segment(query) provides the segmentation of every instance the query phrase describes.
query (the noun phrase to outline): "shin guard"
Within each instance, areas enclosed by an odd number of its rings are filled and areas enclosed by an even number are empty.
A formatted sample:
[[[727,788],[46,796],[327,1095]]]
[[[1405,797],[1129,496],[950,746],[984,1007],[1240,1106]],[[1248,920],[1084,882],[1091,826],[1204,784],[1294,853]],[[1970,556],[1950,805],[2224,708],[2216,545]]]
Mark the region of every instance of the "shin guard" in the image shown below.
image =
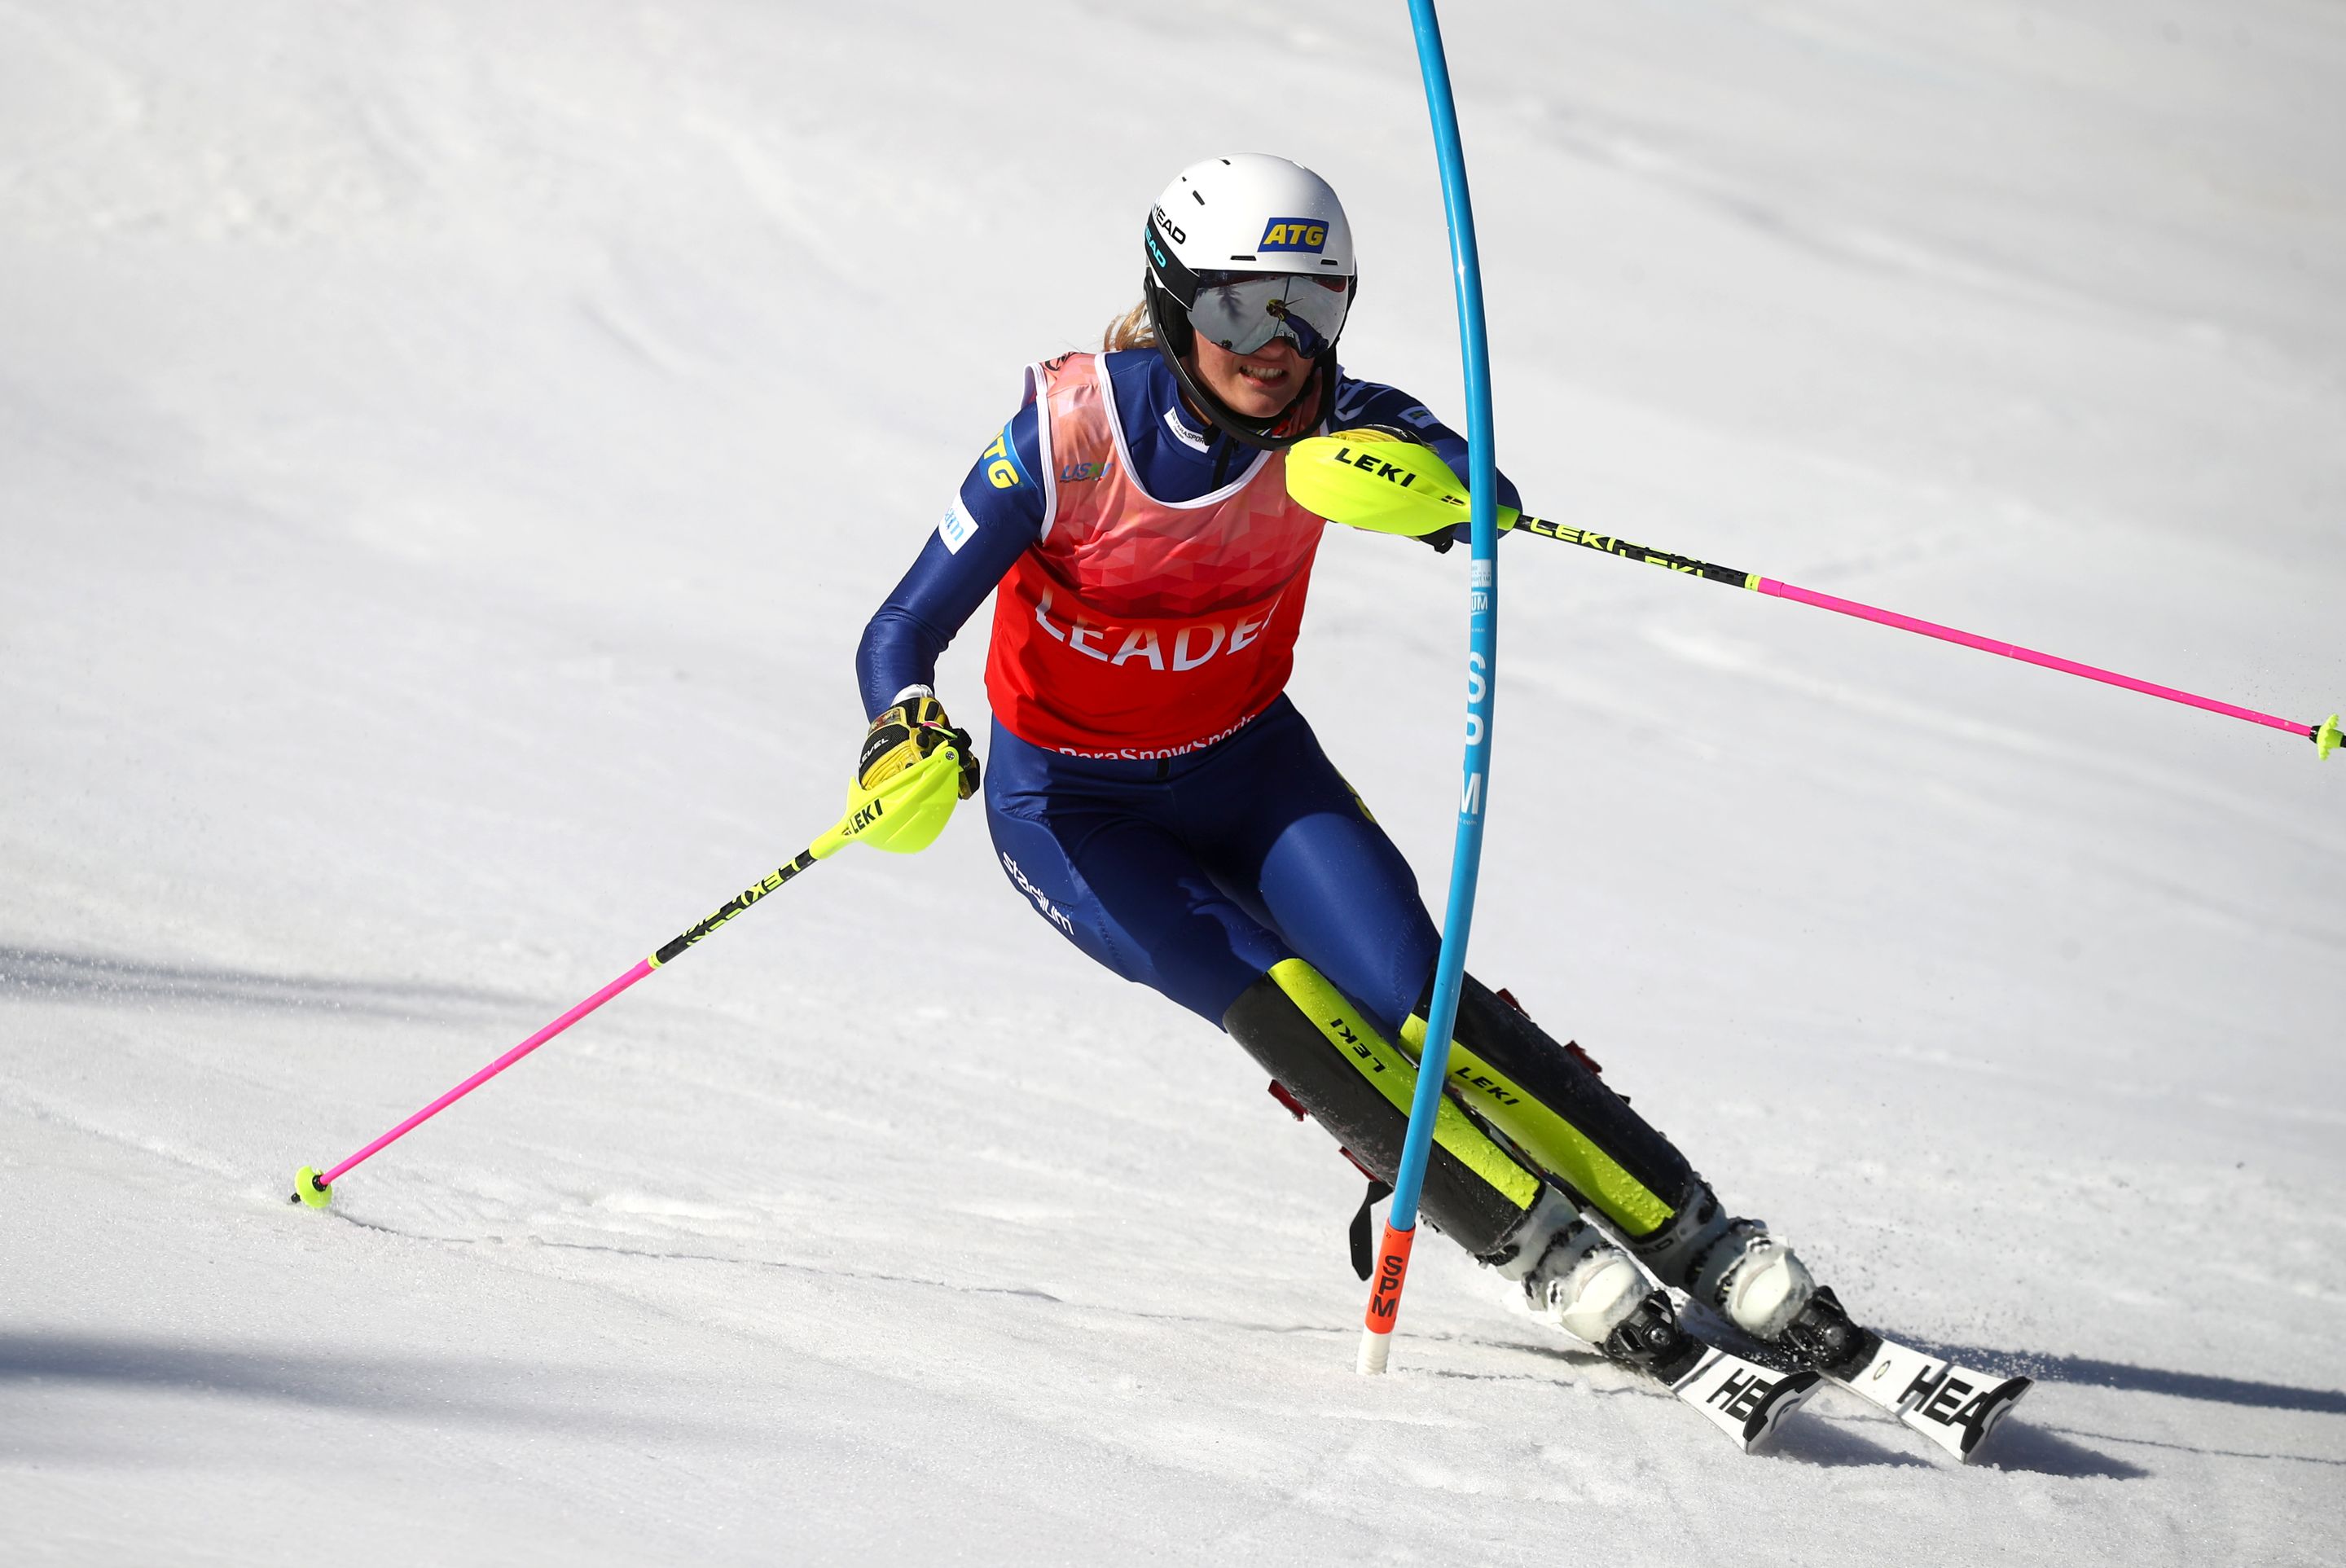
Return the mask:
[[[1802,1314],[1816,1289],[1813,1279],[1795,1254],[1760,1223],[1729,1213],[1675,1145],[1605,1084],[1584,1052],[1556,1043],[1517,1008],[1468,976],[1462,993],[1449,1075],[1461,1098],[1526,1157],[1606,1217],[1655,1277],[1720,1312],[1756,1339],[1776,1339]],[[1425,1030],[1422,1017],[1410,1019],[1403,1040],[1421,1046]]]
[[[1416,1081],[1415,1067],[1325,979],[1300,960],[1287,960],[1241,994],[1223,1018],[1227,1032],[1362,1165],[1389,1184],[1397,1171]],[[1425,1218],[1479,1259],[1497,1263],[1512,1257],[1523,1222],[1541,1198],[1542,1180],[1445,1098],[1442,1103],[1420,1205]]]
[[[1682,1153],[1604,1083],[1583,1053],[1556,1042],[1525,1014],[1469,975],[1462,988],[1449,1070],[1451,1084],[1470,1107],[1635,1242],[1664,1231],[1678,1216],[1678,1206],[1699,1182]],[[1423,1048],[1425,1024],[1421,1013],[1404,1025],[1403,1040],[1414,1049]]]

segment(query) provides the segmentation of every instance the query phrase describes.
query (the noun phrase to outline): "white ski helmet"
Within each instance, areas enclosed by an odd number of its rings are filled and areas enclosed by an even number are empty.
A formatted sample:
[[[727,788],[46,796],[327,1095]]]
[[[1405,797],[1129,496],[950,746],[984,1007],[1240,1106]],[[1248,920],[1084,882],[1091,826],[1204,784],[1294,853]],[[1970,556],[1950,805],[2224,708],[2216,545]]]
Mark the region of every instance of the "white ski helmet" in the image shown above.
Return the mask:
[[[1181,171],[1161,195],[1145,227],[1146,299],[1158,349],[1189,398],[1224,432],[1248,444],[1277,451],[1309,434],[1332,405],[1337,341],[1358,284],[1350,223],[1334,191],[1320,176],[1285,158],[1263,154],[1237,154],[1201,161]],[[1257,351],[1279,336],[1288,337],[1314,365],[1314,374],[1290,408],[1266,421],[1239,415],[1202,387],[1186,361],[1201,335],[1239,354]]]

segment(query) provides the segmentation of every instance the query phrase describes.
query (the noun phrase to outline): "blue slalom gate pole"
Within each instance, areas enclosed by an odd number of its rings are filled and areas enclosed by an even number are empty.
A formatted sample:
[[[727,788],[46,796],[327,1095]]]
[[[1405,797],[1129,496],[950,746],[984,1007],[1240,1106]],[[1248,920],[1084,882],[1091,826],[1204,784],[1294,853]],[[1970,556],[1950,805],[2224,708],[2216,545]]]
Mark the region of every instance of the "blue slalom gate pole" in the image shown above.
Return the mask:
[[[1409,1125],[1374,1273],[1358,1364],[1363,1373],[1385,1370],[1438,1112],[1442,1103],[1476,887],[1489,787],[1496,647],[1496,523],[1494,441],[1487,340],[1477,248],[1454,95],[1433,0],[1411,0],[1410,9],[1439,163],[1455,283],[1468,418],[1470,503],[1469,633],[1466,735],[1461,799],[1443,930]]]

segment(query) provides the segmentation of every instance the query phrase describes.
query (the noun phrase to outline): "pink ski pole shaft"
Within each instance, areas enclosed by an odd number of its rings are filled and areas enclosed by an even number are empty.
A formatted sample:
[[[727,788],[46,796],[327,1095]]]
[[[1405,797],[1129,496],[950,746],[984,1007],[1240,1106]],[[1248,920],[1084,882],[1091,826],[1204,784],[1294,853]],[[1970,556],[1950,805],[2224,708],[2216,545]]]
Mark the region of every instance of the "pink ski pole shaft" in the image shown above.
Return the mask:
[[[647,958],[477,1072],[316,1177],[317,1187],[329,1188],[333,1181],[498,1074],[652,972],[655,964]]]
[[[434,1100],[322,1173],[307,1166],[298,1173],[291,1200],[323,1208],[330,1200],[332,1183],[493,1078],[617,995],[668,962],[848,840],[837,828],[788,863],[750,886],[656,952]]]
[[[2345,741],[2338,714],[2316,725],[2262,712],[1820,592],[1528,515],[1515,518],[1514,529],[1841,614],[2308,738],[2324,759]]]
[[[2285,731],[2320,739],[2320,728],[2173,688],[2035,650],[1764,577],[1758,583],[1756,591],[1942,640]]]

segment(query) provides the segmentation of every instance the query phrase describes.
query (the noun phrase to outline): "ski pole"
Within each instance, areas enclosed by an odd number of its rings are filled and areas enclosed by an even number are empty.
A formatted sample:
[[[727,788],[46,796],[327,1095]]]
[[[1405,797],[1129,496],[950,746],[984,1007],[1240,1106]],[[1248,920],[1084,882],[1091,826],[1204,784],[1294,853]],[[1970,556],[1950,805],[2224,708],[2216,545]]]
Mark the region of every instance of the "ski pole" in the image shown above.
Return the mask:
[[[666,966],[812,865],[858,840],[898,853],[917,850],[934,839],[957,796],[953,781],[960,767],[959,748],[945,745],[871,790],[855,790],[841,820],[790,860],[746,888],[643,960],[486,1065],[337,1164],[321,1171],[307,1165],[299,1170],[290,1201],[326,1208],[336,1180],[516,1063],[657,970]]]
[[[1468,506],[1468,490],[1431,449],[1377,432],[1352,432],[1300,442],[1287,455],[1289,491],[1302,505],[1337,521],[1375,531],[1421,536],[1454,525]],[[2308,738],[2323,759],[2346,741],[2336,713],[2320,724],[2310,724],[2231,704],[1828,594],[1500,507],[1498,525],[1737,587],[1807,605]]]
[[[1385,1371],[1414,1234],[1422,1189],[1447,1077],[1447,1064],[1477,884],[1491,762],[1496,646],[1496,515],[1494,417],[1487,338],[1476,239],[1455,104],[1433,0],[1411,0],[1410,9],[1440,169],[1455,285],[1475,501],[1468,509],[1471,549],[1466,740],[1448,899],[1414,1095],[1374,1273],[1356,1364],[1362,1374]]]
[[[684,952],[832,850],[816,850],[831,837],[828,834],[791,860],[745,890],[633,967],[419,1110],[323,1172],[303,1166],[297,1175],[294,1191],[289,1200],[323,1208],[330,1202],[332,1182],[493,1078],[607,1003]]]

